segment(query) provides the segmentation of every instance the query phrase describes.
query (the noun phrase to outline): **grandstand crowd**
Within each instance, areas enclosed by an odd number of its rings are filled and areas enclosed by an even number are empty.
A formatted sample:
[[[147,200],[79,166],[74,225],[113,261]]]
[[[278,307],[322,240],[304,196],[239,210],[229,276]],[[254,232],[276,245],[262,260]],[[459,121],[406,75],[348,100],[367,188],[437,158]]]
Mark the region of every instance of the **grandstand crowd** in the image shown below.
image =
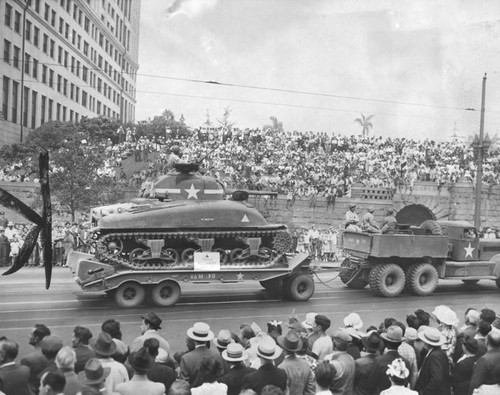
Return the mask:
[[[0,337],[0,391],[7,395],[54,395],[127,394],[158,395],[162,394],[297,395],[329,394],[362,395],[418,394],[425,395],[481,395],[500,394],[500,319],[493,310],[468,308],[460,319],[450,307],[440,304],[430,313],[420,309],[408,314],[405,323],[389,317],[367,325],[356,311],[349,314],[340,322],[332,322],[327,315],[311,312],[302,317],[291,314],[287,322],[271,321],[262,329],[257,322],[241,323],[238,327],[212,328],[205,322],[195,322],[187,328],[185,345],[169,343],[168,327],[155,312],[148,312],[137,318],[137,337],[127,343],[122,337],[120,322],[111,317],[105,320],[96,334],[81,323],[74,326],[72,338],[62,338],[43,323],[35,324],[28,340],[34,351],[19,356],[19,339]]]

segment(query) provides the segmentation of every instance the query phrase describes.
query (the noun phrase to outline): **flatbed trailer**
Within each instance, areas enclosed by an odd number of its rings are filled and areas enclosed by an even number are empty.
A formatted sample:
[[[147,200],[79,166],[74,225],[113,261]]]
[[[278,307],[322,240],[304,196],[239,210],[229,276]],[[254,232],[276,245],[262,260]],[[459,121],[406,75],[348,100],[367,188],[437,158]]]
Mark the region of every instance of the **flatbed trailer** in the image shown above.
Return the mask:
[[[310,266],[311,257],[307,254],[301,253],[289,256],[284,260],[270,268],[246,268],[222,269],[216,265],[211,269],[205,270],[181,269],[169,270],[164,268],[158,269],[132,270],[114,265],[97,261],[94,255],[73,251],[68,255],[68,265],[72,271],[75,282],[85,292],[91,293],[104,292],[113,297],[117,305],[121,307],[135,307],[149,300],[155,305],[164,307],[174,305],[181,296],[182,283],[217,283],[222,284],[226,283],[259,282],[267,291],[295,301],[306,301],[314,294],[314,283]]]

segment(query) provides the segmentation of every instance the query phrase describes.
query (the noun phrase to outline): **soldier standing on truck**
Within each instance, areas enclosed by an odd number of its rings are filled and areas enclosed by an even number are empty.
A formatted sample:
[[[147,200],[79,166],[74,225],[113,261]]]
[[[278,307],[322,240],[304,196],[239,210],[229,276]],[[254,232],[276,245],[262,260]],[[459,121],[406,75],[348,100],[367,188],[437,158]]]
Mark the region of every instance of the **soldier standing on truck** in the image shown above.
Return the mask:
[[[394,233],[396,229],[397,220],[395,216],[394,215],[394,211],[391,207],[386,209],[387,216],[384,218],[381,229],[382,233]]]
[[[373,213],[376,210],[372,207],[369,207],[367,211],[368,212],[364,214],[361,227],[364,232],[373,233],[380,233],[381,231],[378,225],[376,224]]]
[[[345,228],[346,230],[357,231],[361,231],[361,229],[359,226],[359,218],[357,214],[355,212],[356,206],[357,205],[353,203],[349,204],[349,210],[346,212],[345,217]]]

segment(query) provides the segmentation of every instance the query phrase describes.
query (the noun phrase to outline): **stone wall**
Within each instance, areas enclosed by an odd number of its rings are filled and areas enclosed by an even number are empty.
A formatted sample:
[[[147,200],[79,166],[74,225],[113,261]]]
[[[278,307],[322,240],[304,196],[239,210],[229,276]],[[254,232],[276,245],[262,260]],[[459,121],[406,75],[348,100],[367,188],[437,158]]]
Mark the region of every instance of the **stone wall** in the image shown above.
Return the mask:
[[[288,202],[285,196],[279,196],[275,199],[267,199],[262,196],[250,196],[249,203],[253,204],[272,223],[284,223],[290,226],[308,226],[315,224],[322,229],[331,226],[338,227],[342,225],[345,213],[350,203],[355,203],[357,207],[356,212],[361,216],[371,205],[375,210],[375,219],[380,222],[385,214],[385,208],[392,207],[398,212],[405,207],[412,205],[421,205],[429,209],[437,219],[464,220],[473,223],[474,217],[475,187],[470,181],[460,180],[456,183],[451,185],[444,185],[438,189],[437,184],[430,182],[417,182],[412,189],[406,188],[395,191],[383,188],[368,188],[361,185],[353,185],[352,198],[337,198],[334,203],[327,206],[326,198],[318,197],[314,206],[309,198],[297,198],[294,203]],[[500,226],[500,186],[489,187],[483,184],[482,193],[482,226]],[[33,199],[30,195],[34,193],[39,193],[39,185],[31,183],[18,183],[0,182],[0,187],[8,191],[30,205]],[[7,207],[0,207],[0,213],[15,222],[28,222]],[[133,189],[127,189],[124,201],[137,197],[137,191]]]

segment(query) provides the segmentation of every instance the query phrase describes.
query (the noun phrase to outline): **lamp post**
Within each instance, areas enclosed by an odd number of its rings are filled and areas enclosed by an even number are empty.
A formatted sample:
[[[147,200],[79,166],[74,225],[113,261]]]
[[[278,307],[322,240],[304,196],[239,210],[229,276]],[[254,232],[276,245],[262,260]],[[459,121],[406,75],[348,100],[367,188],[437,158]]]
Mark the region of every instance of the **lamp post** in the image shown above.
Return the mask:
[[[21,101],[20,106],[20,143],[24,142],[23,141],[24,117],[24,77],[26,68],[25,61],[25,52],[26,30],[26,13],[31,1],[32,0],[24,0],[23,12],[22,29],[22,49],[21,72],[21,93],[20,97]]]
[[[476,174],[475,208],[474,223],[475,228],[479,230],[481,225],[481,199],[482,185],[483,165],[483,161],[491,144],[491,141],[488,135],[488,133],[484,139],[484,125],[485,103],[485,99],[486,81],[487,77],[485,72],[482,84],[482,97],[481,108],[480,125],[479,136],[475,135],[472,145],[477,167]]]

